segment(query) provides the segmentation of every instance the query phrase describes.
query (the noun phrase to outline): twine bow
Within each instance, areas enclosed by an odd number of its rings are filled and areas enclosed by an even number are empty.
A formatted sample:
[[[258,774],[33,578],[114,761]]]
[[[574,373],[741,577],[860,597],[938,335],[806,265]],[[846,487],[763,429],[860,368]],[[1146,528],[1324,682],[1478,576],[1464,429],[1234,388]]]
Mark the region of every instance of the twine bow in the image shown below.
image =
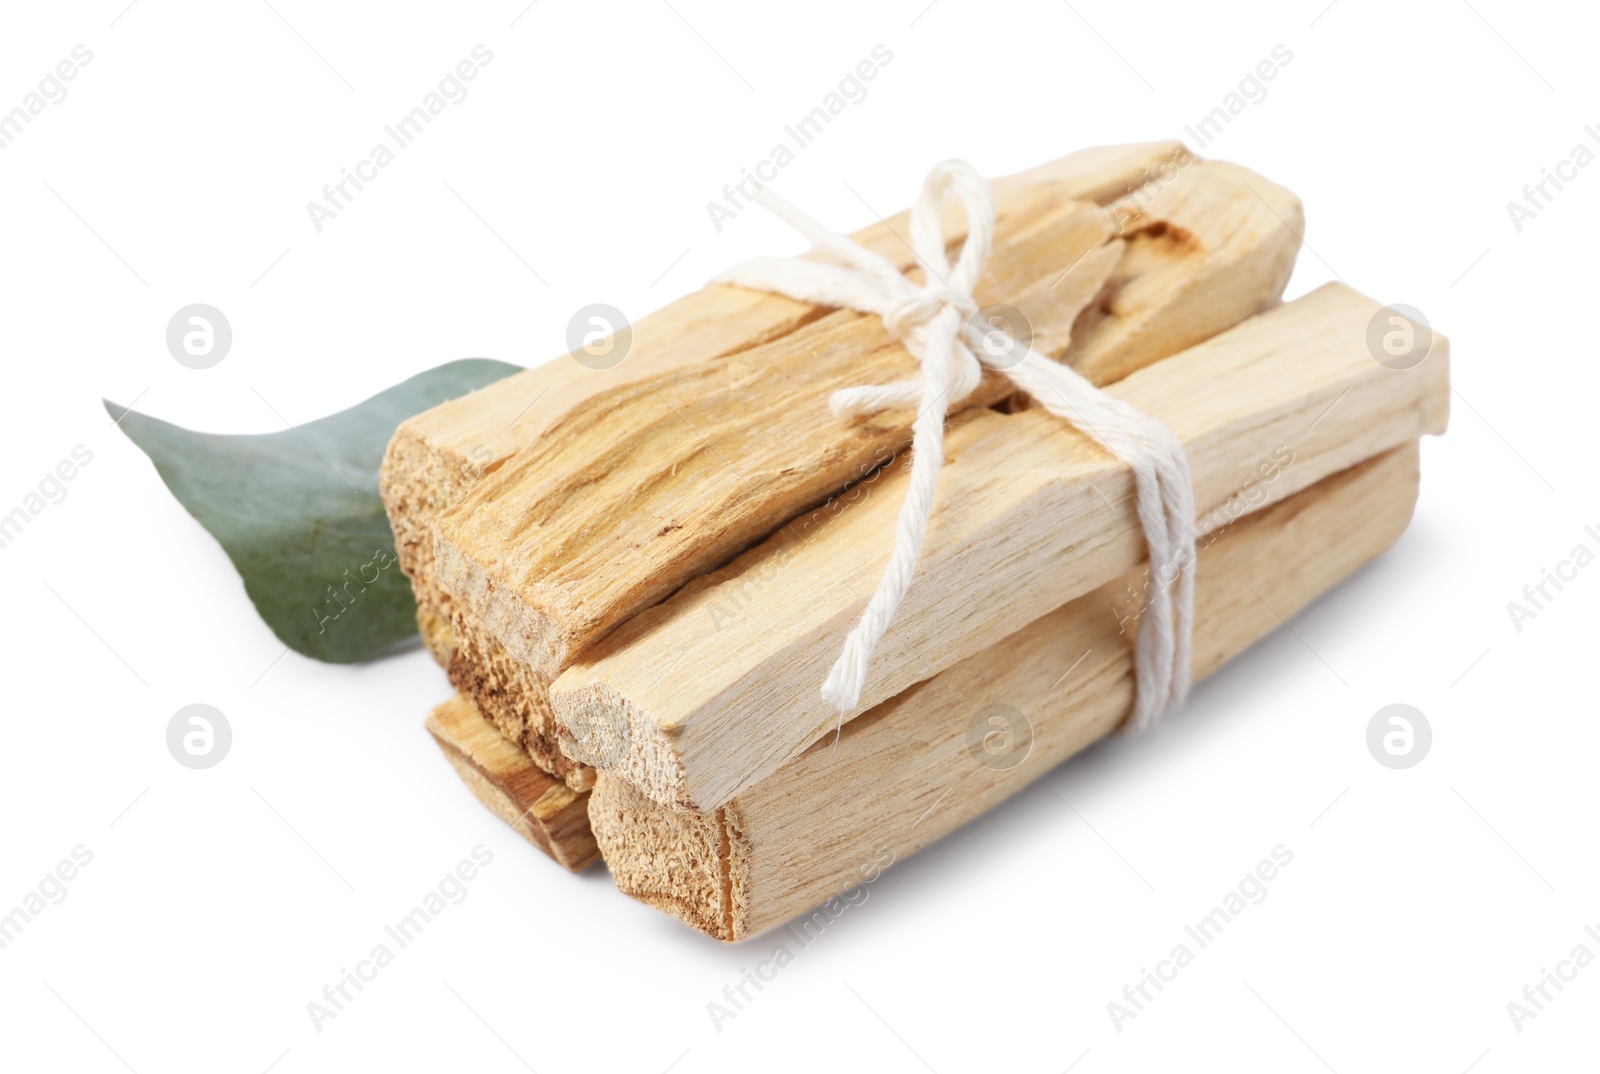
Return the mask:
[[[1186,696],[1191,677],[1195,497],[1182,444],[1163,425],[1101,390],[1068,367],[1028,348],[1021,358],[985,348],[973,290],[992,248],[996,210],[986,183],[966,161],[947,160],[930,170],[910,215],[911,246],[927,280],[913,283],[892,262],[826,227],[765,188],[754,199],[812,242],[814,259],[755,258],[734,267],[716,281],[783,294],[796,300],[874,314],[919,363],[920,376],[903,382],[839,389],[829,398],[832,411],[841,418],[915,406],[909,488],[897,520],[894,548],[882,579],[822,687],[822,696],[843,715],[859,706],[871,658],[911,584],[934,502],[947,410],[979,386],[984,365],[999,370],[1047,410],[1085,433],[1131,468],[1135,478],[1137,510],[1148,548],[1152,597],[1140,617],[1135,655],[1136,699],[1128,730],[1142,730]],[[967,235],[954,266],[948,261],[941,209],[947,192],[956,195],[967,218]]]

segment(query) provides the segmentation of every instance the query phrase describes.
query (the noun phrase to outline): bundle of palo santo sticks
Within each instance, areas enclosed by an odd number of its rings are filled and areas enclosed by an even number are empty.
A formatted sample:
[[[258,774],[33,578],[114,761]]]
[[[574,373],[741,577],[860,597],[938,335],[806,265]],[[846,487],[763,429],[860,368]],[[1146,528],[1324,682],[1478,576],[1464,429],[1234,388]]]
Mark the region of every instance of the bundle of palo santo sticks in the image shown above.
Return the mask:
[[[888,561],[907,480],[911,411],[838,419],[827,408],[832,390],[905,377],[916,364],[876,317],[714,284],[635,323],[626,360],[600,371],[566,356],[419,415],[398,429],[385,462],[382,486],[403,566],[415,585],[421,630],[459,695],[430,714],[427,726],[471,791],[532,843],[575,872],[603,856],[620,889],[722,940],[741,940],[809,911],[978,815],[1124,722],[1134,701],[1133,638],[1149,582],[1131,468],[991,374],[951,410],[932,515],[909,592],[875,654],[860,705],[840,716],[817,690]],[[1215,670],[1398,538],[1418,496],[1418,439],[1446,427],[1449,361],[1442,338],[1416,363],[1380,361],[1368,340],[1385,307],[1339,284],[1281,303],[1300,244],[1303,210],[1295,195],[1254,173],[1163,142],[1087,150],[991,184],[998,212],[994,246],[974,298],[1024,312],[1034,347],[1168,427],[1187,451],[1198,512],[1193,677]],[[852,236],[904,270],[915,270],[904,213]],[[965,219],[948,205],[944,233],[959,247]]]

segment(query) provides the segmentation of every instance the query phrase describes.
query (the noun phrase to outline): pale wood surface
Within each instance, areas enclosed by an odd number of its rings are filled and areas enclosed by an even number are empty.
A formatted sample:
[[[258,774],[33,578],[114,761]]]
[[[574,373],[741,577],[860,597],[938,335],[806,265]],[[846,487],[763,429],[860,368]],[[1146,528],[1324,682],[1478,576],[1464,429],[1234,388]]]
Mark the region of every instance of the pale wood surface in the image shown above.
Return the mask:
[[[722,940],[745,939],[791,920],[927,845],[999,803],[1117,726],[1132,708],[1133,688],[1127,594],[1143,587],[1142,570],[1084,596],[847,725],[837,745],[828,737],[712,814],[697,816],[659,806],[613,774],[603,773],[591,799],[591,819],[607,863],[620,889]],[[1194,674],[1203,678],[1395,541],[1409,521],[1418,489],[1418,447],[1411,443],[1332,477],[1218,532],[1200,551]],[[993,753],[985,754],[983,713],[993,705],[1007,705],[1021,715]],[[1031,747],[1021,749],[1023,723],[1031,731]]]
[[[1067,358],[1104,375],[1153,360],[1233,324],[1280,296],[1298,246],[1299,202],[1292,194],[1236,166],[1194,161],[1180,152],[1183,168],[1171,163],[1152,189],[1142,188],[1109,206],[1124,240],[1125,254],[1097,301],[1078,318]],[[499,613],[487,624],[467,600],[449,603],[448,664],[451,682],[545,769],[562,776],[576,789],[586,789],[594,773],[565,752],[549,701],[550,668],[565,661],[523,661],[504,644],[504,637],[523,638],[522,653],[546,648],[528,645],[529,632],[505,621],[505,614],[521,619],[530,609],[489,590],[486,578],[475,572],[465,584]],[[1025,237],[1040,232],[1046,217],[1059,221],[1070,190],[1116,191],[1110,177],[1078,162],[1076,155],[1045,169],[1056,177],[1050,200],[1031,216],[1019,212],[1011,225]],[[1061,293],[1088,277],[1089,265],[1064,264],[1045,289],[1037,285],[1017,300],[1043,307],[1035,318],[1042,332],[1073,302]],[[589,557],[598,568],[628,567],[609,576],[626,590],[652,574],[637,554]],[[627,516],[584,476],[581,503],[597,505],[603,516],[596,531],[568,525],[582,540]],[[778,519],[806,501],[778,479],[795,460],[789,458],[760,475],[787,493],[789,508],[774,508],[767,497],[769,517]],[[813,435],[775,436],[771,428],[746,422],[742,428],[759,443],[809,444]],[[701,506],[700,521],[727,533],[728,520],[737,515],[725,496],[716,512]],[[808,398],[812,418],[825,418],[824,432],[843,427],[826,415],[822,389]],[[645,405],[658,405],[664,395],[659,385],[679,375],[653,377]],[[688,401],[678,400],[667,428],[680,431]],[[617,404],[614,396],[595,399],[595,414],[608,415]],[[638,436],[629,422],[611,422],[634,445]],[[484,482],[501,488],[512,462]],[[530,466],[527,471],[549,483],[552,468]],[[1127,168],[1127,152],[1112,153],[1114,171]],[[681,565],[674,585],[692,579],[695,569]],[[633,486],[622,480],[626,503],[638,508]],[[685,546],[708,563],[716,560],[692,541]],[[654,478],[667,471],[678,488],[688,482],[658,464]],[[526,549],[534,561],[544,546],[536,541]],[[579,452],[578,465],[587,472],[592,461]],[[740,474],[750,473],[751,461],[741,456]],[[658,577],[651,583],[659,592],[671,588]],[[564,416],[555,432],[564,432],[573,418]],[[741,455],[743,444],[719,453]],[[418,584],[418,595],[426,606],[426,587]],[[697,416],[694,425],[705,430],[709,423]],[[857,450],[874,462],[881,454]],[[700,374],[692,369],[680,375],[691,379]],[[694,449],[706,456],[703,439]],[[542,440],[526,453],[542,451]]]
[[[567,665],[569,657],[629,617],[776,529],[798,512],[892,459],[909,438],[912,412],[892,411],[846,421],[833,416],[826,401],[840,387],[895,382],[915,373],[915,362],[876,317],[840,309],[770,343],[637,382],[582,403],[443,514],[435,531],[436,570],[447,591],[467,604],[516,656],[551,676]],[[1001,301],[1028,313],[1038,350],[1054,357],[1064,351],[1077,315],[1099,294],[1123,254],[1112,217],[1093,203],[1069,203],[1001,225],[976,297],[980,307]],[[988,406],[1011,392],[1008,381],[991,373],[954,410]]]
[[[468,606],[458,601],[451,606],[448,634],[450,650],[446,667],[450,683],[540,768],[563,779],[573,790],[588,790],[596,775],[591,767],[572,758],[562,746],[549,697],[551,679],[524,662],[515,659],[480,622]]]
[[[493,472],[575,403],[639,379],[772,340],[823,315],[827,311],[778,296],[710,285],[634,322],[631,352],[617,367],[602,371],[588,369],[566,355],[411,418],[395,432],[379,477],[402,568],[412,580],[419,600],[419,624],[437,659],[447,662],[454,643],[448,628],[452,602],[433,574],[432,528],[435,518],[486,474]],[[1195,159],[1179,142],[1168,141],[1087,149],[995,183],[999,215],[1026,214],[1065,198],[1109,203],[1140,187],[1151,176]],[[905,241],[908,214],[902,212],[857,231],[852,238],[906,268],[913,260]],[[964,223],[952,207],[947,214],[946,231],[954,239],[965,237]]]
[[[834,729],[838,716],[819,696],[819,686],[887,560],[904,487],[904,467],[884,471],[868,494],[798,539],[789,528],[605,637],[552,685],[557,722],[585,737],[566,745],[579,760],[616,771],[658,802],[694,811],[715,809]],[[935,508],[910,592],[874,658],[860,713],[1135,566],[1144,555],[1130,471],[1064,422],[1039,409],[1010,415],[987,411],[950,430]],[[1109,390],[1170,428],[1189,452],[1202,531],[1218,524],[1214,509],[1252,478],[1264,492],[1257,509],[1372,455],[1444,429],[1448,412],[1448,355],[1442,336],[1425,362],[1402,372],[1379,365],[1367,348],[1367,326],[1380,304],[1333,283],[1125,379]],[[1258,469],[1284,447],[1295,456],[1270,482],[1259,482]]]
[[[437,516],[579,401],[645,377],[770,341],[813,321],[827,312],[782,298],[723,287],[709,287],[636,322],[632,352],[620,366],[603,372],[587,369],[568,356],[511,377],[411,419],[398,430],[387,452],[382,473],[382,493],[395,532],[400,563],[411,579],[418,602],[418,628],[458,692],[469,699],[541,767],[564,778],[576,790],[588,789],[593,770],[568,758],[560,748],[549,706],[549,677],[512,658],[465,604],[451,600],[434,571],[432,527]],[[1074,199],[1109,204],[1195,160],[1179,142],[1164,142],[1086,149],[995,184],[1000,218],[1022,218]],[[904,267],[910,263],[905,212],[857,232],[854,238]],[[947,209],[946,232],[954,241],[964,237],[964,223],[953,206]],[[1130,234],[1130,246],[1148,241],[1143,231]]]
[[[1300,205],[1292,194],[1236,166],[1192,161],[1181,169],[1171,164],[1153,185],[1117,202],[1111,209],[1125,238],[1125,255],[1099,299],[1077,319],[1067,359],[1091,370],[1096,380],[1118,374],[1132,364],[1147,364],[1231,325],[1278,298],[1290,271],[1299,240]],[[476,597],[493,600],[493,630],[466,601],[454,601],[449,610],[453,651],[449,663],[451,682],[547,770],[564,775],[575,788],[586,788],[593,772],[570,756],[554,718],[549,696],[551,660],[523,661],[502,642],[503,637],[521,638],[523,653],[542,653],[546,646],[529,644],[531,637],[544,634],[538,611],[480,584]],[[826,513],[840,510],[865,492],[867,483],[858,484],[794,525],[809,532]],[[642,571],[637,555],[621,557],[618,563]],[[701,516],[717,526],[722,513]],[[821,413],[822,403],[813,398],[814,413]]]
[[[571,871],[579,872],[595,861],[599,852],[587,819],[587,793],[577,792],[538,768],[468,702],[458,697],[433,709],[424,724],[467,787],[487,807],[537,848]]]
[[[889,459],[909,442],[911,411],[887,412],[846,421],[832,416],[827,399],[837,387],[902,380],[915,374],[915,362],[873,316],[840,310],[769,344],[644,380],[578,406],[441,516],[436,531],[437,570],[444,585],[517,658],[550,677],[610,630]],[[1021,310],[1031,322],[1035,350],[1067,361],[1096,383],[1106,383],[1214,334],[1278,300],[1299,246],[1299,204],[1292,194],[1234,165],[1195,161],[1150,195],[1114,206],[1112,212],[1061,206],[1002,226],[978,293],[981,306],[1001,300]],[[993,372],[954,411],[991,405],[1012,389]],[[1104,245],[1118,225],[1130,238],[1126,248]]]

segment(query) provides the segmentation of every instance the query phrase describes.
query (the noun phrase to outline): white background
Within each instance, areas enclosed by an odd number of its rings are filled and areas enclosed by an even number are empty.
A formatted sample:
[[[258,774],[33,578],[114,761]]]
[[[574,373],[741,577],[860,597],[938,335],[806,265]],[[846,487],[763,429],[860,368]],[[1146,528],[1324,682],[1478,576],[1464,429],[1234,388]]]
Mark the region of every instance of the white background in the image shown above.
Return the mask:
[[[1600,924],[1594,667],[1600,567],[1587,569],[1518,633],[1505,607],[1600,524],[1594,460],[1597,167],[1587,169],[1518,233],[1505,207],[1600,124],[1592,12],[1577,3],[1327,0],[1219,4],[956,0],[755,5],[704,1],[316,5],[300,0],[6,5],[0,25],[0,108],[9,109],[80,42],[95,59],[0,155],[4,429],[0,510],[10,510],[78,443],[95,459],[0,557],[9,699],[0,783],[0,910],[15,904],[78,843],[94,860],[0,955],[0,1064],[8,1069],[718,1071],[750,1069],[1021,1070],[1510,1071],[1591,1067],[1600,968],[1588,968],[1519,1033],[1505,1006]],[[1453,341],[1456,394],[1450,434],[1425,445],[1422,504],[1398,547],[1220,674],[1154,734],[1093,749],[970,827],[895,869],[719,1032],[705,1005],[771,949],[767,941],[726,948],[615,892],[603,868],[574,879],[519,841],[460,787],[420,725],[446,680],[420,648],[357,668],[318,665],[285,651],[255,616],[229,563],[100,409],[101,395],[209,432],[274,431],[331,412],[446,359],[485,355],[527,365],[558,356],[572,311],[600,300],[641,316],[748,254],[796,251],[797,239],[750,213],[715,231],[703,208],[880,42],[894,61],[783,175],[778,189],[844,231],[908,204],[929,164],[956,155],[1000,175],[1086,145],[1181,136],[1281,42],[1294,60],[1204,152],[1248,165],[1302,195],[1310,224],[1290,297],[1333,279],[1420,310]],[[1105,1007],[1279,842],[1296,857],[1255,905],[1136,1019],[1115,1030]],[[479,842],[494,864],[338,1018],[315,1030],[305,1007]],[[479,42],[495,57],[454,105],[319,234],[304,209]],[[208,372],[180,367],[163,344],[168,317],[192,301],[223,309],[236,334],[230,355]],[[1391,702],[1415,704],[1433,723],[1433,750],[1417,768],[1391,772],[1366,752],[1367,720]],[[235,742],[218,768],[191,772],[166,753],[167,720],[192,701],[225,711]]]

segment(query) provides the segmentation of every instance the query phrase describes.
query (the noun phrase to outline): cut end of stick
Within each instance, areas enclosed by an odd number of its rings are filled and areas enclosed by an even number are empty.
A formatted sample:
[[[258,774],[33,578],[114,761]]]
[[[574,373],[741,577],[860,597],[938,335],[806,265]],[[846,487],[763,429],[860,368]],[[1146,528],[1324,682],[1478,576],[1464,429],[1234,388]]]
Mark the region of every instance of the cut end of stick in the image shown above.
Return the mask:
[[[467,610],[457,606],[450,629],[453,648],[446,666],[452,686],[508,739],[543,770],[564,780],[573,790],[588,790],[593,784],[594,770],[570,757],[561,746],[550,702],[550,682],[529,665],[512,657],[501,643]]]
[[[483,563],[466,554],[440,527],[432,531],[434,574],[440,587],[473,612],[480,631],[494,636],[511,656],[522,661],[549,680],[569,663],[574,652],[573,639],[563,623],[582,620],[579,611],[558,587],[532,586],[516,600],[499,599],[492,564]]]
[[[447,626],[452,601],[449,592],[441,585],[434,567],[433,519],[487,471],[471,458],[435,441],[429,431],[436,420],[436,412],[456,409],[472,396],[449,402],[403,423],[390,442],[380,468],[379,489],[394,535],[399,566],[411,581],[420,608],[432,613],[434,629],[419,616],[419,625],[430,649],[443,665],[447,660],[448,645],[436,626]]]
[[[686,813],[705,813],[690,795],[678,754],[670,739],[671,731],[605,683],[591,683],[552,696],[555,729],[568,759],[627,780],[648,798]]]
[[[750,907],[745,865],[749,847],[733,807],[702,816],[662,808],[617,777],[603,772],[590,799],[590,815],[595,837],[620,892],[674,916],[715,939],[731,942],[745,937],[744,922]]]
[[[453,768],[478,800],[535,846],[571,872],[579,872],[595,861],[600,851],[590,828],[587,811],[587,793],[579,793],[534,765],[526,755],[497,731],[469,702],[458,697],[435,708],[426,720],[426,727]]]
[[[442,667],[448,668],[457,646],[454,633],[447,616],[441,613],[438,604],[418,602],[416,617],[419,632],[428,650]]]
[[[657,802],[688,813],[699,814],[706,812],[690,795],[679,756],[671,741],[673,732],[604,683],[592,683],[562,691],[559,697],[552,695],[554,725],[559,736],[562,750],[570,760],[628,781],[644,795]]]

